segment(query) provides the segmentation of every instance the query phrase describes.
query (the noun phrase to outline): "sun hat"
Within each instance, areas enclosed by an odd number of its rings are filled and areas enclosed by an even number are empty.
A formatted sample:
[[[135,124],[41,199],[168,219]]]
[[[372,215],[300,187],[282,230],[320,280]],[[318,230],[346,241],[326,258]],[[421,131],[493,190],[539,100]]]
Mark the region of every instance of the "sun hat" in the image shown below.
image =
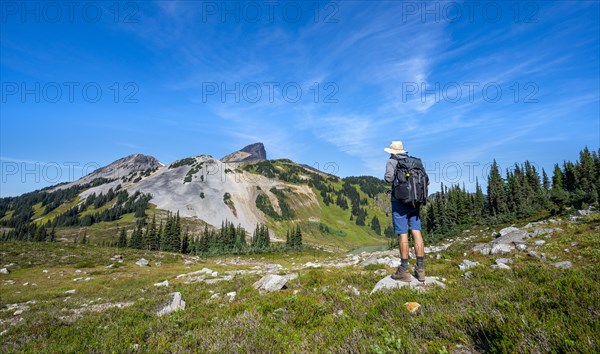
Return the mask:
[[[405,150],[404,150],[402,141],[392,141],[389,147],[390,148],[384,148],[384,151],[391,154],[405,154],[409,152]]]

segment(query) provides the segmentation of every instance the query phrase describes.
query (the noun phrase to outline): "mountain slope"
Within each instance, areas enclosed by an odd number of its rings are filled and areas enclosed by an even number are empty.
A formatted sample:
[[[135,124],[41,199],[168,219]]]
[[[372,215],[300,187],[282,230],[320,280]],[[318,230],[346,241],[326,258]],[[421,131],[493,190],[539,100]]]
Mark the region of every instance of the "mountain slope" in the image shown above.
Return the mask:
[[[266,151],[262,143],[255,143],[245,147],[240,150],[221,158],[221,161],[226,163],[243,162],[250,162],[263,161],[267,159]]]
[[[346,249],[386,244],[387,240],[382,236],[384,228],[370,228],[373,218],[385,225],[389,207],[382,182],[372,177],[355,177],[344,180],[287,160],[260,160],[241,163],[222,162],[208,155],[202,155],[181,159],[167,166],[148,156],[133,155],[119,160],[88,175],[76,182],[21,196],[16,199],[0,201],[0,220],[13,227],[27,220],[52,224],[57,218],[68,221],[68,226],[77,225],[86,227],[96,224],[92,229],[107,237],[114,237],[113,231],[104,233],[100,230],[114,230],[116,226],[135,222],[134,214],[112,216],[105,214],[118,207],[124,213],[134,213],[141,215],[139,208],[154,208],[154,213],[164,211],[179,213],[194,234],[206,223],[218,229],[225,219],[251,232],[259,222],[269,226],[271,239],[283,241],[288,228],[301,225],[306,243]],[[250,145],[249,151],[265,149],[261,143]],[[253,157],[267,156],[264,152]],[[147,205],[142,198],[150,198]],[[80,222],[73,218],[74,213]]]
[[[140,154],[133,154],[115,161],[106,166],[103,167],[96,170],[76,181],[58,186],[58,188],[64,189],[74,186],[86,184],[100,178],[107,179],[114,179],[122,177],[138,171],[148,171],[157,169],[164,166],[162,163],[155,158],[151,156]]]

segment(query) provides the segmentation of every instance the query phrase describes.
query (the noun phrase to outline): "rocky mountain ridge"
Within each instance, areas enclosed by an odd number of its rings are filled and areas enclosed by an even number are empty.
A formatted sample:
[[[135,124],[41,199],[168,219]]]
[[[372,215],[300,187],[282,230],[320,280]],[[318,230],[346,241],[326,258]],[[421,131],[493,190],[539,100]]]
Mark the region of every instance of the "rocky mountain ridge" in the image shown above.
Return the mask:
[[[227,163],[242,162],[252,162],[263,161],[267,160],[267,156],[265,148],[263,144],[259,142],[246,146],[240,150],[225,156],[221,158],[221,162]]]

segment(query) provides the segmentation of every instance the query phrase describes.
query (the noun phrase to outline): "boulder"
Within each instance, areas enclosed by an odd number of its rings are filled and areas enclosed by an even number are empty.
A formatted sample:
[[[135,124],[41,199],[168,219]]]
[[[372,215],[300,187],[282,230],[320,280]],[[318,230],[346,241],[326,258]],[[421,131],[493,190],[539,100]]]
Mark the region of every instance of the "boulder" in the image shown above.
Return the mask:
[[[492,247],[490,244],[477,244],[479,245],[475,245],[472,249],[472,251],[477,252],[478,252],[484,255],[488,255],[491,253]]]
[[[503,234],[499,237],[492,241],[492,243],[498,244],[502,243],[507,244],[518,242],[521,242],[528,238],[529,236],[527,232],[519,229],[513,228],[516,229],[516,230]]]
[[[546,258],[545,254],[535,251],[531,250],[528,253],[529,256],[532,257],[536,258],[542,261],[545,261],[546,259]]]
[[[557,262],[552,265],[558,268],[568,269],[572,267],[572,263],[569,261],[563,261],[561,262]]]
[[[139,259],[135,264],[141,267],[144,267],[149,266],[149,262],[143,258],[141,259]]]
[[[527,249],[527,245],[523,243],[517,243],[519,244],[515,244],[517,245],[515,246],[517,250],[521,251],[525,251]]]
[[[163,315],[171,313],[178,310],[184,310],[186,306],[185,302],[182,298],[182,296],[180,292],[175,292],[170,294],[170,297],[169,304],[159,311],[157,313],[158,316],[163,316]]]
[[[378,291],[385,290],[393,290],[406,287],[420,291],[426,290],[426,287],[430,285],[435,285],[445,287],[445,284],[439,281],[437,277],[425,277],[425,282],[419,282],[416,278],[411,276],[411,281],[409,282],[398,281],[391,278],[391,276],[387,276],[379,281],[375,286],[371,292],[372,294]]]
[[[0,269],[0,274],[10,274],[10,270],[7,268],[4,268]]]
[[[496,264],[491,266],[492,268],[497,269],[512,269],[509,266],[503,263],[498,263]]]
[[[514,248],[514,246],[508,244],[502,243],[498,243],[500,244],[494,244],[492,248],[491,249],[490,254],[494,255],[499,254],[503,254],[510,253]]]
[[[535,246],[543,246],[546,242],[547,241],[541,240],[536,240],[534,243]]]
[[[505,264],[512,264],[513,262],[514,261],[510,258],[499,258],[495,260],[496,264],[502,263]]]
[[[479,265],[479,263],[468,260],[463,260],[461,264],[457,265],[460,270],[465,270]]]
[[[164,280],[166,281],[155,283],[154,282],[154,286],[159,287],[167,287],[169,286],[169,282],[168,280]]]
[[[277,291],[282,289],[286,287],[286,283],[290,280],[296,279],[299,275],[295,273],[293,273],[288,275],[282,276],[274,274],[269,274],[265,276],[258,281],[253,284],[253,287],[261,292],[267,293]]]
[[[517,231],[521,231],[520,229],[512,226],[510,227],[504,228],[499,231],[499,236],[497,237],[501,237],[513,232]]]

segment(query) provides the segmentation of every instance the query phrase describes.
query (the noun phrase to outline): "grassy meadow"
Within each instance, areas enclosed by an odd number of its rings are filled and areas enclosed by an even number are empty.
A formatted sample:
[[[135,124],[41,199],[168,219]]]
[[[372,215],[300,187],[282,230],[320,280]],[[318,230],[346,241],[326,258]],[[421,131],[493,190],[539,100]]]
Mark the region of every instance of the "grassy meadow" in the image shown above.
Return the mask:
[[[437,259],[434,255],[426,257],[427,274],[445,279],[446,288],[432,287],[425,292],[404,289],[370,294],[375,283],[394,270],[381,265],[341,267],[301,268],[307,262],[323,262],[343,259],[348,255],[314,250],[235,257],[199,258],[170,253],[108,248],[68,243],[0,243],[0,268],[10,264],[11,274],[0,276],[0,353],[55,353],[206,352],[211,353],[316,352],[365,353],[504,353],[523,352],[592,353],[600,351],[600,214],[595,214],[576,223],[563,222],[557,226],[564,230],[551,236],[538,250],[549,259],[544,262],[517,251],[505,256],[514,259],[510,270],[492,269],[496,256],[484,256],[470,251],[475,240],[456,242]],[[212,284],[176,279],[177,275],[208,268],[222,275],[234,270],[256,270],[273,263],[281,265],[280,274],[299,273],[299,278],[288,282],[287,288],[270,294],[261,294],[251,286],[263,275],[245,274]],[[181,292],[187,305],[186,310],[159,317],[155,315],[174,291]],[[480,266],[469,269],[473,274],[468,280],[457,266],[464,259],[480,262]],[[414,300],[423,306],[415,313],[408,312],[402,304]],[[474,228],[466,232],[489,242],[490,234]],[[552,266],[556,261],[572,261],[572,269],[563,269]],[[138,267],[134,262],[143,257],[150,262],[150,267]],[[116,254],[123,255],[123,264],[110,260]],[[169,280],[169,287],[155,287],[154,283]],[[236,292],[234,300],[224,294]]]

